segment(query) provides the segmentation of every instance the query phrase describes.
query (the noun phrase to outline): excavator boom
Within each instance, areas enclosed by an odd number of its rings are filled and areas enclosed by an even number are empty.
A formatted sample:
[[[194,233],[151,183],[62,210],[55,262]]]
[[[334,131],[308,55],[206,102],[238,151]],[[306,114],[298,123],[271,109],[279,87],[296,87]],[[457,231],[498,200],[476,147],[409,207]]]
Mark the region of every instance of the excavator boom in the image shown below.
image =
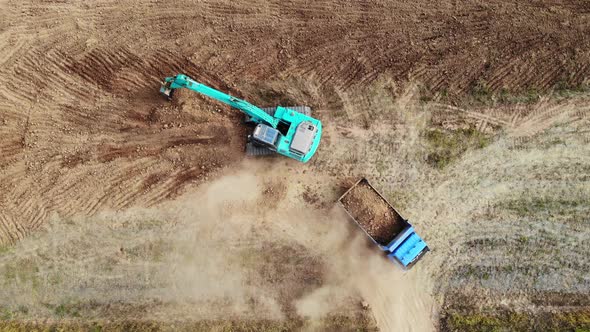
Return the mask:
[[[245,113],[251,118],[277,129],[278,120],[267,113],[258,107],[246,101],[221,92],[196,81],[183,74],[180,74],[173,77],[167,77],[164,82],[160,90],[161,93],[170,98],[174,90],[178,88],[186,88],[210,97],[238,109]]]

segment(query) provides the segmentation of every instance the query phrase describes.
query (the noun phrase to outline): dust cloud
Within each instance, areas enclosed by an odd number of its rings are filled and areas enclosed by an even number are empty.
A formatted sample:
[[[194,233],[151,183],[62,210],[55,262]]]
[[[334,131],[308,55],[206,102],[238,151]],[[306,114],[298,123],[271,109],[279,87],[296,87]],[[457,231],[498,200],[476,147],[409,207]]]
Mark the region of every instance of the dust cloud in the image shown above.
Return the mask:
[[[247,299],[254,298],[260,310],[271,314],[272,318],[291,316],[293,309],[298,316],[319,319],[331,313],[346,310],[351,301],[365,302],[354,304],[369,306],[382,330],[426,331],[433,330],[433,301],[430,295],[431,285],[426,273],[420,273],[419,267],[406,273],[383,257],[352,224],[338,207],[328,211],[312,209],[292,193],[287,193],[275,209],[269,209],[270,204],[261,192],[268,180],[278,183],[281,179],[272,179],[262,170],[257,174],[256,165],[249,164],[239,173],[221,178],[181,203],[179,219],[189,221],[190,226],[186,233],[187,238],[177,240],[183,252],[192,252],[188,260],[176,260],[174,281],[181,293],[175,296],[217,297],[222,294],[232,299],[234,312],[248,314]],[[255,270],[268,268],[269,260],[292,261],[290,255],[304,258],[302,262],[294,261],[296,268],[306,268],[307,277],[313,278],[309,285],[305,284],[306,277],[296,272],[290,275],[278,273],[283,285],[291,287],[292,293],[272,287],[273,279],[258,275],[253,279],[244,260],[267,259],[250,266]],[[203,250],[203,244],[210,248],[215,243],[225,243],[217,250]],[[236,263],[232,253],[236,249],[242,253],[241,261]],[[266,252],[260,257],[247,257],[272,248],[277,252]],[[265,247],[259,243],[274,243]],[[290,303],[280,305],[286,298]]]
[[[319,216],[309,221],[320,223],[329,224],[332,229],[332,236],[323,236],[313,231],[307,233],[314,236],[306,241],[315,243],[309,247],[317,251],[319,255],[330,257],[330,262],[325,284],[303,297],[297,300],[297,310],[300,315],[314,317],[327,314],[342,301],[344,296],[353,293],[360,296],[363,306],[370,308],[379,327],[383,331],[433,331],[434,301],[430,292],[432,288],[428,272],[420,270],[419,265],[406,273],[398,266],[381,256],[362,234],[355,229],[340,210],[335,209],[326,216]]]
[[[316,321],[331,314],[353,315],[371,310],[381,330],[429,331],[433,329],[432,304],[429,295],[431,287],[416,269],[405,273],[381,256],[375,248],[368,245],[366,240],[338,208],[328,211],[310,208],[299,197],[297,188],[276,186],[287,192],[274,192],[274,196],[267,196],[268,184],[279,183],[284,179],[262,176],[267,165],[249,162],[242,170],[228,174],[184,196],[181,201],[170,202],[154,208],[103,213],[92,220],[84,219],[60,220],[56,215],[46,231],[21,242],[0,257],[1,280],[0,305],[12,308],[26,307],[28,315],[38,318],[55,316],[55,307],[65,304],[76,307],[81,317],[97,319],[116,316],[114,302],[124,309],[128,318],[175,319],[207,319],[250,318],[279,320],[297,317]],[[133,311],[138,303],[143,309]]]

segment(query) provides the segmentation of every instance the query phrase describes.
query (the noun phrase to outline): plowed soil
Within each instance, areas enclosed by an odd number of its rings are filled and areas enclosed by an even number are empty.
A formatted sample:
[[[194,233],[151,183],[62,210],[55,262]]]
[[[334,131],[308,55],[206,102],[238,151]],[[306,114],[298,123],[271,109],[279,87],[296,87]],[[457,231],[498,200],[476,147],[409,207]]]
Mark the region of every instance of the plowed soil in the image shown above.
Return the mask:
[[[580,87],[590,82],[590,2],[581,0],[491,1],[325,0],[150,0],[0,0],[0,286],[0,318],[31,322],[80,317],[165,320],[184,319],[296,318],[330,312],[350,318],[359,313],[362,330],[368,312],[360,308],[357,292],[365,299],[381,330],[430,330],[437,308],[430,305],[430,290],[439,295],[451,292],[480,295],[473,308],[510,305],[531,312],[566,312],[573,306],[588,308],[587,303],[552,303],[547,292],[563,298],[588,297],[590,288],[588,252],[590,105],[588,96],[578,99],[475,109],[448,105],[479,94],[522,94]],[[211,86],[261,105],[309,105],[324,123],[324,136],[318,154],[306,165],[282,159],[246,164],[244,172],[217,183],[223,170],[242,163],[246,132],[239,112],[187,91],[178,91],[172,104],[158,96],[159,80],[181,72]],[[338,197],[330,190],[339,177],[358,178],[359,174],[369,174],[377,187],[409,218],[434,251],[402,278],[374,249],[363,248],[366,237],[354,227],[360,241],[350,241],[345,219],[319,217]],[[422,134],[432,124],[451,130],[466,125],[487,133],[505,133],[486,148],[470,151],[443,170],[434,170],[421,159],[428,146]],[[373,221],[356,216],[380,243],[396,231],[370,227]],[[214,185],[202,195],[189,196],[192,188],[206,181]],[[424,94],[437,94],[445,104],[419,102]],[[366,208],[370,211],[388,211],[383,205]],[[49,227],[46,232],[28,236],[42,226]],[[362,194],[356,209],[365,209]]]
[[[533,2],[481,1],[344,1],[191,1],[143,2],[130,0],[81,2],[65,1],[0,1],[0,207],[0,242],[13,242],[27,235],[52,215],[92,214],[104,207],[119,209],[136,204],[149,205],[174,196],[188,182],[205,177],[208,171],[239,160],[242,136],[237,118],[225,107],[220,114],[211,113],[220,106],[192,95],[192,109],[175,109],[157,97],[158,82],[164,77],[182,72],[214,87],[242,97],[252,97],[253,92],[237,88],[290,77],[302,78],[341,94],[367,84],[386,74],[401,85],[410,81],[422,81],[428,89],[459,97],[483,82],[489,91],[538,89],[544,91],[558,84],[575,86],[588,78],[590,71],[590,4],[586,1],[537,1]]]
[[[13,242],[23,238],[55,214],[61,217],[80,215],[92,215],[101,209],[125,209],[137,203],[148,206],[176,197],[188,184],[206,181],[212,172],[242,159],[246,135],[237,114],[205,108],[192,101],[171,104],[146,96],[145,101],[110,98],[81,98],[75,102],[77,106],[65,105],[58,107],[33,106],[33,110],[20,114],[20,108],[3,109],[4,126],[0,127],[1,144],[3,156],[0,160],[1,187],[0,242]],[[177,100],[185,100],[182,91]]]

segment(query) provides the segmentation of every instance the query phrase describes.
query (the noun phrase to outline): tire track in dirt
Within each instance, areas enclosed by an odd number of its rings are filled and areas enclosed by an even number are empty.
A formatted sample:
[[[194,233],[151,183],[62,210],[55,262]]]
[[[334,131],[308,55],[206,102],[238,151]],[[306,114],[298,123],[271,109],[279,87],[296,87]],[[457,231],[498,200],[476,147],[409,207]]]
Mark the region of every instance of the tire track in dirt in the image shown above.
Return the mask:
[[[215,87],[241,97],[253,92],[237,90],[232,84],[290,77],[313,78],[321,89],[334,92],[335,107],[342,108],[342,98],[386,74],[401,84],[416,77],[432,89],[467,94],[478,77],[488,78],[488,86],[492,93],[504,88],[548,90],[560,80],[573,85],[589,78],[587,5],[571,1],[562,2],[555,11],[553,3],[541,2],[532,5],[469,1],[459,6],[451,2],[433,3],[421,0],[416,3],[365,1],[341,3],[327,0],[313,3],[301,0],[289,2],[252,0],[240,2],[173,0],[163,7],[159,3],[139,4],[135,1],[81,3],[67,0],[60,2],[7,2],[0,28],[0,146],[1,150],[0,169],[2,204],[12,202],[15,212],[6,215],[28,219],[21,228],[5,227],[3,233],[11,242],[26,235],[52,213],[72,215],[78,212],[92,214],[104,208],[123,208],[134,204],[152,205],[178,195],[188,183],[204,181],[208,173],[240,159],[244,132],[239,124],[240,116],[221,107],[221,112],[210,111],[219,106],[192,95],[177,105],[167,105],[156,96],[159,79],[182,71]],[[526,122],[536,130],[551,122],[552,112],[536,119],[523,114],[511,119],[495,113],[468,114],[481,128]],[[366,100],[359,104],[370,113],[361,116],[349,106],[350,118],[362,121],[378,115],[373,102]],[[569,23],[569,32],[556,29],[566,16]],[[563,78],[563,73],[571,69],[571,76]],[[206,123],[222,123],[217,128]]]
[[[492,131],[502,128],[507,129],[510,136],[514,138],[523,137],[529,137],[537,134],[551,127],[556,124],[566,124],[570,126],[574,126],[578,123],[582,123],[590,117],[590,104],[587,98],[581,98],[569,100],[552,100],[545,98],[535,104],[525,105],[513,105],[485,108],[477,110],[471,110],[449,105],[437,103],[433,103],[429,105],[432,111],[436,114],[435,119],[439,117],[446,118],[444,126],[448,126],[452,122],[463,122],[465,121],[477,123],[478,129],[485,132],[488,125],[493,125]]]
[[[554,104],[548,102],[542,103],[541,106],[524,118],[521,121],[513,130],[517,135],[524,136],[529,136],[546,129],[557,123],[567,123],[571,124],[576,121],[581,121],[590,117],[590,105],[577,102],[568,101],[560,103]]]

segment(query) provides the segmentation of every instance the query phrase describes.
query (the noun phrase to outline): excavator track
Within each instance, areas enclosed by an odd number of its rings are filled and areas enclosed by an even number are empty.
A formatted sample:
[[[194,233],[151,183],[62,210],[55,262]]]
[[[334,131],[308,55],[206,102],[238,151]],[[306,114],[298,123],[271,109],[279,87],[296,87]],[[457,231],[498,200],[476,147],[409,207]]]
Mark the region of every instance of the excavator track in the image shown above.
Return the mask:
[[[265,147],[259,146],[249,141],[246,145],[246,155],[249,156],[266,156],[275,154],[276,152],[269,149]]]

